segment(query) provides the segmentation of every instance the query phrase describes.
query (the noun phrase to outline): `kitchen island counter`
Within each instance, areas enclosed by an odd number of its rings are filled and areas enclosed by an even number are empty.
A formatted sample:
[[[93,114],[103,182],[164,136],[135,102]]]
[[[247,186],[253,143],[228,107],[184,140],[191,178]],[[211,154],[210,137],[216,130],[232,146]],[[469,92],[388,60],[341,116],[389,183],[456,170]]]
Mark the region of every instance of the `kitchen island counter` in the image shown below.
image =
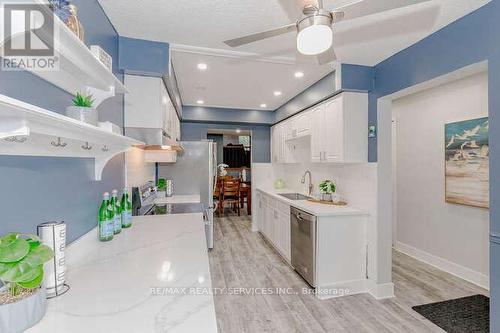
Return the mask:
[[[182,214],[178,215],[146,216],[134,217],[132,229],[125,229],[110,242],[99,242],[94,230],[69,246],[67,253],[68,266],[67,281],[71,288],[67,293],[48,301],[47,313],[40,323],[26,332],[32,333],[125,332],[217,332],[213,297],[209,292],[211,284],[204,223],[202,214]]]

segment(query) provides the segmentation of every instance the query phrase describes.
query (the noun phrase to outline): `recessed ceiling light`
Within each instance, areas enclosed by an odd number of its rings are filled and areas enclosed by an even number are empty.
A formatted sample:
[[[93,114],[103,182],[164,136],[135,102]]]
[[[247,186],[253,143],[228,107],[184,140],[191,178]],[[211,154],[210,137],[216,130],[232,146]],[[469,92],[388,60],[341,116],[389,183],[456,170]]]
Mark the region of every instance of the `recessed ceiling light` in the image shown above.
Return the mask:
[[[304,75],[304,73],[300,71],[296,72],[295,72],[294,76],[297,78],[302,78]]]
[[[282,92],[280,91],[274,91],[274,96],[281,96],[282,94]]]
[[[241,133],[241,129],[236,129],[236,133]]]
[[[204,101],[202,100],[197,100],[197,104],[201,104],[200,105],[204,104]]]
[[[267,106],[267,104],[263,103],[264,104],[260,104],[261,109],[262,108],[266,108]]]
[[[208,66],[207,64],[203,63],[199,63],[197,66],[198,69],[201,70],[207,70]]]

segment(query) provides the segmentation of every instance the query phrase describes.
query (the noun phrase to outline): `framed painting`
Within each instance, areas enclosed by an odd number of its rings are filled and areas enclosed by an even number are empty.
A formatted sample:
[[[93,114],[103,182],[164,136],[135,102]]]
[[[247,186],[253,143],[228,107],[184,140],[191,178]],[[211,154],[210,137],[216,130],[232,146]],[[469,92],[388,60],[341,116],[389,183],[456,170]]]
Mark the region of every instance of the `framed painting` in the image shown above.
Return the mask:
[[[446,202],[451,203],[484,208],[489,208],[489,136],[488,138],[489,126],[488,117],[456,122],[445,124],[445,192]]]

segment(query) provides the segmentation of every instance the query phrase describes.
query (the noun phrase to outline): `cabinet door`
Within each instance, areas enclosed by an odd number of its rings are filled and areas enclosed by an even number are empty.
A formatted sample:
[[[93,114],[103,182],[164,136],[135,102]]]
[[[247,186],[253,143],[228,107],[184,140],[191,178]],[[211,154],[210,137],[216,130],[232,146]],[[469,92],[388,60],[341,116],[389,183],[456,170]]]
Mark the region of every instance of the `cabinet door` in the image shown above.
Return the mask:
[[[325,119],[324,124],[325,128],[324,153],[324,161],[329,162],[339,162],[343,161],[344,137],[343,109],[342,98],[340,97],[334,99],[326,104],[325,113]]]
[[[295,117],[293,118],[292,118],[283,123],[286,133],[286,140],[289,140],[297,137],[297,118]]]
[[[286,130],[282,124],[277,124],[272,129],[272,162],[280,164],[285,163],[287,158],[286,151],[286,141],[285,143],[286,135]]]
[[[263,226],[265,215],[263,202],[262,195],[261,193],[257,193],[257,206],[258,210],[257,219],[257,227],[259,231],[263,232]]]
[[[124,81],[130,94],[125,94],[125,112],[124,121],[125,127],[152,128],[163,128],[164,113],[162,111],[161,103],[162,99],[161,92],[161,86],[163,82],[161,78],[157,78],[131,75],[125,75]]]
[[[275,247],[281,252],[281,228],[280,224],[279,215],[277,209],[273,209],[273,230],[272,241]]]
[[[288,261],[291,261],[291,231],[290,218],[290,214],[281,214],[282,236],[282,242],[283,254]]]
[[[163,125],[162,127],[167,134],[167,135],[171,137],[172,135],[171,111],[171,108],[172,104],[169,97],[167,90],[164,84],[161,84],[160,91],[160,104],[163,121]]]
[[[280,124],[281,131],[280,132],[280,159],[281,163],[289,163],[289,157],[288,148],[286,140],[286,129],[287,131],[285,124]]]
[[[278,160],[279,155],[278,150],[278,126],[276,125],[271,128],[271,161],[272,163],[276,163],[280,162]]]
[[[311,161],[317,163],[322,162],[323,158],[323,150],[325,138],[324,137],[324,105],[320,105],[311,111]]]
[[[274,210],[273,208],[266,204],[265,212],[266,212],[264,229],[264,233],[267,239],[272,242],[273,240],[273,235],[274,231],[273,228],[274,228],[273,224],[274,218],[273,214]]]
[[[306,112],[302,112],[298,117],[296,122],[296,126],[297,136],[304,136],[309,134],[310,133],[311,125],[311,118],[312,112],[308,111]]]

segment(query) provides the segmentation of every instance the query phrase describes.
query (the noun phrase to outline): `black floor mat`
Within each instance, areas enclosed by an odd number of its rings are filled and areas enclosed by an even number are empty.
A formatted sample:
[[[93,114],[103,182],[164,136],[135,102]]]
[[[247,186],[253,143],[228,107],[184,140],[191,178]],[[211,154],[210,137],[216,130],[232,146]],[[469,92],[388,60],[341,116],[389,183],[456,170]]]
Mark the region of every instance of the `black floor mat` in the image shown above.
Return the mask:
[[[430,304],[415,306],[411,308],[444,330],[449,333],[471,333],[480,332],[489,333],[489,298],[483,295],[476,295],[467,297]]]

